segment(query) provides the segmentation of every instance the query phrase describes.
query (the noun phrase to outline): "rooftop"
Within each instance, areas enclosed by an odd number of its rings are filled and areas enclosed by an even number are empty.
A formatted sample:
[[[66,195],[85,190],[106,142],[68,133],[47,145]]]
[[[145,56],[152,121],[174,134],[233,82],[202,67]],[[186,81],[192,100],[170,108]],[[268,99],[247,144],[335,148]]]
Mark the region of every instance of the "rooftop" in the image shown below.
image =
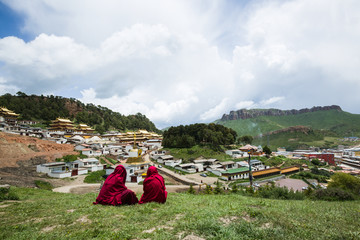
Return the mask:
[[[231,169],[225,171],[221,171],[222,174],[231,174],[243,172],[249,171],[249,168],[247,167],[243,167],[239,168]]]

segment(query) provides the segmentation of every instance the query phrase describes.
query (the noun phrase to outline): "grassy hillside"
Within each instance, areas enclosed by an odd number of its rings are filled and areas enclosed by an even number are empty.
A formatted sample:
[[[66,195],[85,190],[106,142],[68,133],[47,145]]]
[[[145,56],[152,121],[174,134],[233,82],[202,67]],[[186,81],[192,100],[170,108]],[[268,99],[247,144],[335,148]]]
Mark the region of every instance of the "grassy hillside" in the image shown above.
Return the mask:
[[[325,137],[328,132],[319,130],[314,130],[310,129],[309,131],[305,132],[300,131],[294,132],[280,132],[267,135],[259,136],[254,138],[253,144],[258,145],[263,145],[261,146],[268,145],[274,152],[277,147],[285,147],[287,150],[304,149],[308,148],[310,146],[321,147],[325,146],[329,147],[333,147],[338,146],[333,143],[338,142],[338,138],[334,137]]]
[[[169,194],[167,203],[163,204],[152,203],[141,205],[114,207],[110,206],[92,205],[97,195],[93,194],[78,195],[55,193],[44,190],[16,188],[15,193],[20,196],[20,201],[0,202],[0,239],[89,239],[93,238],[102,239],[181,239],[189,235],[193,235],[207,239],[359,239],[360,233],[358,222],[360,218],[360,201],[346,202],[337,202],[282,200],[275,200],[246,197],[239,195],[194,195],[175,193]]]
[[[273,134],[268,137],[265,135],[262,137],[258,137],[254,138],[253,145],[261,145],[263,146],[268,145],[272,151],[276,151],[277,147],[285,147],[287,150],[306,149],[309,147],[330,148],[337,148],[338,145],[351,146],[355,145],[360,144],[360,142],[346,142],[340,141],[339,137],[335,137],[327,136],[326,132],[315,130],[307,134],[301,132],[291,133],[289,132],[285,133]]]
[[[360,136],[360,114],[353,114],[341,111],[333,110],[326,111],[321,111],[305,113],[296,115],[280,116],[261,116],[256,118],[241,120],[243,119],[227,121],[217,120],[216,123],[220,124],[233,129],[237,132],[238,136],[249,135],[255,136],[269,132],[293,126],[300,125],[310,127],[316,130],[330,130],[339,136]]]

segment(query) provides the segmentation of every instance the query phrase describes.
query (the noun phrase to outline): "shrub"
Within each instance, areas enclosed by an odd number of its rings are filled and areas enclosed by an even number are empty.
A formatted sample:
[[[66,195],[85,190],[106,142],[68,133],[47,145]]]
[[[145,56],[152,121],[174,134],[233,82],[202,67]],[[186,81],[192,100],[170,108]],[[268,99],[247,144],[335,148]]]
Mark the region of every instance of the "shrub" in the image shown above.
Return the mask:
[[[311,163],[317,166],[324,166],[327,164],[325,162],[321,162],[319,159],[315,158],[311,160]]]
[[[305,198],[305,194],[301,192],[297,191],[290,190],[285,187],[278,187],[273,184],[269,185],[261,186],[254,195],[259,197],[277,199],[285,199],[298,200],[302,200]]]
[[[216,188],[215,186],[214,192],[215,194],[219,194],[223,193],[223,190],[220,182],[218,180],[216,183]]]
[[[207,184],[205,188],[205,189],[204,193],[207,194],[213,194],[213,190],[211,186]]]
[[[320,170],[316,167],[315,167],[311,169],[311,173],[318,175],[321,175],[327,177],[331,178],[330,177],[334,174],[328,171],[320,169],[322,170]]]
[[[195,191],[192,184],[191,183],[188,191],[189,194],[195,194]]]
[[[76,161],[78,156],[76,155],[67,155],[63,157],[63,161],[66,162],[71,162]]]
[[[10,188],[6,188],[2,187],[0,189],[0,202],[6,200],[19,200],[19,198]]]
[[[35,180],[34,182],[36,186],[40,189],[48,190],[52,190],[53,188],[53,186],[48,182],[39,180]]]
[[[331,178],[328,185],[328,188],[339,188],[343,190],[348,191],[356,195],[360,195],[360,179],[349,174],[343,173],[335,173]]]
[[[234,184],[231,190],[231,193],[237,193],[238,191],[238,189],[237,184]]]
[[[353,194],[349,192],[343,190],[339,188],[328,188],[326,189],[318,189],[314,192],[313,196],[315,199],[329,201],[344,201],[355,200],[355,198]]]
[[[188,149],[187,152],[190,156],[191,155],[195,153],[195,151],[191,149]]]
[[[85,178],[84,181],[86,183],[100,183],[100,182],[104,181],[104,180],[103,176],[107,173],[106,172],[105,170],[100,170],[102,171],[97,171],[89,173]]]

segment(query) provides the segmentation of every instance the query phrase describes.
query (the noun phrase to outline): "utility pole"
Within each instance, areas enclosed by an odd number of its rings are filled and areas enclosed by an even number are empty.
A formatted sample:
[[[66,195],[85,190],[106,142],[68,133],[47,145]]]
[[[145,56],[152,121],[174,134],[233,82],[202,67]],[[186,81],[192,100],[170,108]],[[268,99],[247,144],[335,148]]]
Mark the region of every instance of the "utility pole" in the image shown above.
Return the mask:
[[[251,150],[248,150],[249,160],[248,158],[249,170],[249,175],[250,187],[252,188],[253,187],[252,178],[251,163],[250,164],[251,158]]]

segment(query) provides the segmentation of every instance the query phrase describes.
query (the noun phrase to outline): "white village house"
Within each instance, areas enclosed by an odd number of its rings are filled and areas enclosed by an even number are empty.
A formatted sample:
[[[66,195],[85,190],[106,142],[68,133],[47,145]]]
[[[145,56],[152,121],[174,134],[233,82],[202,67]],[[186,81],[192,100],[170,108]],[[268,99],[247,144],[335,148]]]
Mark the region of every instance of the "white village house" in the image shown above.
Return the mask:
[[[100,164],[99,160],[95,158],[88,158],[84,159],[79,159],[73,162],[79,165],[77,166],[80,168],[85,168],[92,172],[95,171],[103,170],[106,165]]]
[[[46,173],[48,176],[56,178],[61,178],[70,177],[72,176],[72,172],[69,169],[65,162],[53,162],[49,163],[46,163],[38,165],[37,164],[36,170],[37,172],[42,173]]]

